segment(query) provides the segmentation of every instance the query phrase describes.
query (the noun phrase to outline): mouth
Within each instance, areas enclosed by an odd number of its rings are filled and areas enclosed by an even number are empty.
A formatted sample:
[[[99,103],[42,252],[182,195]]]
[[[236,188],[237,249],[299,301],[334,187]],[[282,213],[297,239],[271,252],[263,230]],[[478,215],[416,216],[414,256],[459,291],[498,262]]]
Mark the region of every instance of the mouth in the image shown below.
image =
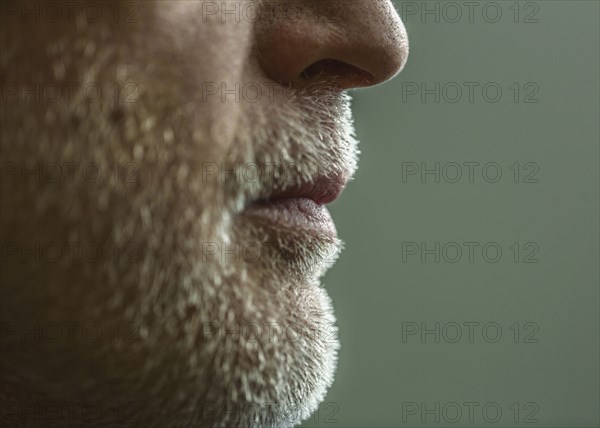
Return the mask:
[[[258,217],[264,220],[273,227],[307,232],[317,237],[332,239],[337,239],[337,231],[333,219],[325,205],[336,200],[343,190],[347,182],[346,175],[340,174],[332,177],[320,176],[313,181],[279,191],[274,191],[265,198],[255,201],[246,208],[246,213],[254,217]]]

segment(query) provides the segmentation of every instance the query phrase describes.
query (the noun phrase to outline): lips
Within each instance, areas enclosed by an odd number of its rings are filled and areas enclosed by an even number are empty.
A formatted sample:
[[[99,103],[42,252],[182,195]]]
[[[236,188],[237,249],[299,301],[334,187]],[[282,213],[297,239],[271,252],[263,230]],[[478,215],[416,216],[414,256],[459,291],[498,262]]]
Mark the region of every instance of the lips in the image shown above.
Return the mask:
[[[267,221],[272,227],[292,229],[296,231],[301,230],[319,236],[333,239],[337,238],[337,232],[332,218],[325,205],[335,200],[342,192],[347,182],[345,175],[337,175],[332,177],[321,176],[314,180],[297,186],[288,187],[284,190],[273,191],[266,198],[256,201],[246,209],[247,214],[259,217]]]
[[[322,205],[327,204],[335,200],[342,192],[346,184],[347,180],[342,174],[332,177],[320,176],[313,181],[296,186],[289,187],[284,190],[277,191],[273,191],[266,199],[260,202],[265,202],[299,198],[311,199],[315,204]]]

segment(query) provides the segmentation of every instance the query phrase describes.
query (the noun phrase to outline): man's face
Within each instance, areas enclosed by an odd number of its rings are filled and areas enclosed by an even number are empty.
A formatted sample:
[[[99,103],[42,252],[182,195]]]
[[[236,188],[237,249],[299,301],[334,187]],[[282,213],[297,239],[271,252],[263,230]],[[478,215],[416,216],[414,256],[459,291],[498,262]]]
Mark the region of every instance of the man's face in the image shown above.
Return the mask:
[[[31,1],[26,12],[21,3],[3,2],[1,39],[2,117],[1,240],[2,399],[25,408],[34,402],[85,402],[104,410],[93,417],[107,427],[134,421],[148,427],[235,425],[292,425],[311,415],[333,381],[338,344],[331,302],[319,279],[336,257],[341,245],[324,204],[336,198],[355,171],[357,154],[347,89],[381,83],[400,71],[409,52],[404,27],[388,0],[222,1],[218,2],[184,1],[128,2],[56,3],[54,11]],[[89,423],[90,419],[65,412],[42,416],[26,411],[16,421],[46,426]]]

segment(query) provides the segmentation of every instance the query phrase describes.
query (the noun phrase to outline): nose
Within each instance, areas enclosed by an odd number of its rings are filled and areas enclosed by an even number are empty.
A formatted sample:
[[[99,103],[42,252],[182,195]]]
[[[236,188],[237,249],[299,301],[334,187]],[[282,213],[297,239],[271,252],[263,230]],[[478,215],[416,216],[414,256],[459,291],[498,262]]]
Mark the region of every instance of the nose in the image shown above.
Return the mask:
[[[258,59],[264,72],[273,80],[300,88],[322,80],[330,80],[343,89],[349,89],[376,85],[392,78],[404,67],[408,54],[408,40],[405,27],[390,0],[280,0],[262,3],[268,7],[269,19],[259,19],[256,23],[256,46]]]

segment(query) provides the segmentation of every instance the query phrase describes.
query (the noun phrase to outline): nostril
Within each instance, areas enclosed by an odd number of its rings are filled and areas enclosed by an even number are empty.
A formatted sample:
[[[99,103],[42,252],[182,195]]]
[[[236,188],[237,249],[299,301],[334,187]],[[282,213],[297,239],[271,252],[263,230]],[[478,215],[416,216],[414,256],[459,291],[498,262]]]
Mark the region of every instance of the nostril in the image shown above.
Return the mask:
[[[369,86],[375,80],[372,74],[360,68],[345,62],[333,59],[325,59],[314,63],[302,71],[300,78],[307,81],[326,80],[333,80],[337,82],[344,88]]]

